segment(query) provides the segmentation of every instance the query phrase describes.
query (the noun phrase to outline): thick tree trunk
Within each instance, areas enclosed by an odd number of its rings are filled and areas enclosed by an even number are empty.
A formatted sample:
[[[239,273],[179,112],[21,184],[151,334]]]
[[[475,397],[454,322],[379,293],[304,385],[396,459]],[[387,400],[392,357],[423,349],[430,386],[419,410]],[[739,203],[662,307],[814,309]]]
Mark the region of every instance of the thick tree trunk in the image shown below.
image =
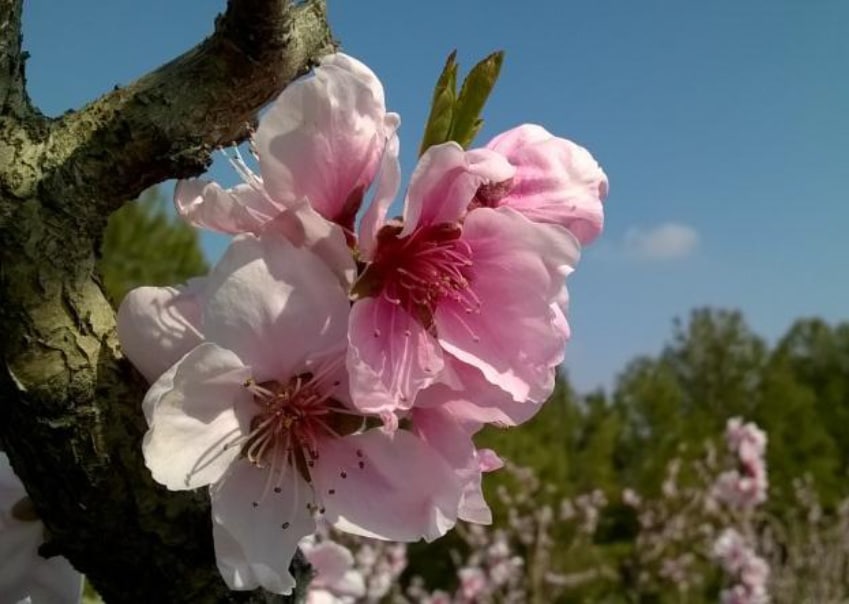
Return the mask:
[[[217,574],[212,547],[207,493],[170,493],[153,483],[142,461],[140,442],[146,426],[139,406],[147,385],[121,356],[116,339],[114,315],[94,276],[95,254],[108,214],[146,188],[167,178],[195,176],[207,166],[212,149],[243,140],[260,107],[334,45],[326,20],[323,0],[293,6],[287,0],[230,0],[226,13],[217,19],[215,33],[189,52],[125,88],[116,89],[86,107],[57,119],[47,119],[31,106],[26,94],[20,28],[22,0],[0,0],[0,335],[0,443],[26,486],[50,534],[43,553],[64,555],[91,580],[107,602],[260,602],[276,600],[267,594],[230,592]],[[295,570],[307,583],[309,568],[301,562]]]

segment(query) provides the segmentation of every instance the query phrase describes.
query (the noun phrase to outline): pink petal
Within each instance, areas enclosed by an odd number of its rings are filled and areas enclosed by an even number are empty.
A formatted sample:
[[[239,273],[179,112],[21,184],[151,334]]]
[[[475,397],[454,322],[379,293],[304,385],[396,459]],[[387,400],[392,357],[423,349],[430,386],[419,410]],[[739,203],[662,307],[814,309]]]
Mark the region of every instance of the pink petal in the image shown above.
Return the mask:
[[[416,408],[441,408],[463,422],[495,424],[501,426],[516,426],[528,421],[541,409],[541,404],[528,401],[515,401],[509,393],[486,380],[480,370],[449,355],[445,357],[446,369],[440,376],[440,380],[420,392],[415,402]]]
[[[391,434],[374,428],[367,432],[321,442],[312,476],[316,490],[326,509],[326,519],[337,529],[364,536],[397,541],[433,540],[443,535],[454,525],[462,486],[453,471],[439,454],[410,432],[399,430]]]
[[[250,367],[257,382],[291,376],[313,356],[344,348],[349,310],[347,295],[338,278],[320,258],[307,249],[295,247],[283,237],[271,232],[258,238],[250,235],[237,236],[208,278],[207,303],[204,309],[204,328],[207,338],[234,352]]]
[[[209,484],[219,479],[233,461],[239,457],[242,449],[238,446],[224,447],[239,435],[248,433],[250,424],[251,396],[242,384],[251,374],[235,354],[212,343],[202,343],[159,379],[170,385],[170,389],[153,387],[145,400],[150,427],[143,440],[143,451],[146,463],[154,479],[172,490],[186,490]],[[148,401],[148,397],[156,397],[155,402]]]
[[[347,243],[345,234],[340,226],[327,220],[315,211],[306,199],[302,199],[264,225],[263,232],[274,232],[282,235],[297,247],[306,248],[320,258],[337,276],[343,288],[349,289],[356,276],[356,264]]]
[[[499,204],[509,206],[535,221],[559,224],[569,229],[582,244],[588,244],[601,232],[603,224],[603,203],[608,191],[607,177],[596,161],[586,149],[566,139],[555,137],[539,126],[526,124],[505,132],[488,143],[487,148],[503,154],[516,169],[511,190]]]
[[[246,232],[256,232],[266,222],[278,214],[283,208],[272,202],[264,192],[247,184],[242,184],[230,189],[223,189],[218,183],[201,179],[179,180],[174,193],[174,200],[177,211],[185,220],[194,226],[228,234],[236,234]]]
[[[458,517],[463,520],[480,524],[492,524],[492,514],[483,497],[481,489],[481,467],[471,435],[478,427],[471,428],[445,408],[414,408],[412,416],[412,422],[414,433],[435,450],[439,452],[456,474],[458,480],[463,486],[463,491],[458,508]]]
[[[411,177],[404,213],[404,227],[399,237],[410,235],[418,226],[458,222],[481,185],[491,181],[498,182],[510,179],[515,169],[499,154],[482,149],[467,153],[457,143],[449,142],[431,147],[423,154]]]
[[[364,260],[371,260],[375,251],[377,233],[386,224],[386,215],[397,194],[401,179],[401,171],[399,159],[399,140],[397,135],[393,135],[386,145],[377,177],[377,182],[373,200],[367,209],[359,225],[359,246],[361,255]]]
[[[517,150],[553,138],[552,134],[542,126],[534,124],[522,124],[498,135],[491,140],[485,148],[497,151],[505,156],[509,156]]]
[[[480,468],[482,472],[491,472],[500,469],[504,466],[504,462],[492,449],[478,449],[478,460],[480,464]]]
[[[425,330],[421,324],[403,309],[381,297],[361,299],[354,304],[350,314],[347,365],[350,377],[351,397],[355,407],[363,412],[377,413],[410,408],[417,392],[433,381],[443,364],[441,351],[436,340]]]
[[[204,279],[194,279],[189,285],[181,287],[140,287],[129,292],[120,305],[117,316],[117,326],[119,338],[123,351],[129,359],[151,383],[186,353],[203,340],[200,330],[200,303],[198,297],[204,286]]]
[[[216,558],[222,577],[231,589],[248,590],[260,587],[275,594],[290,594],[295,582],[288,569],[300,539],[316,530],[316,525],[307,507],[312,492],[297,472],[289,467],[279,483],[280,493],[271,488],[279,485],[266,469],[258,468],[243,459],[234,465],[230,472],[210,489]]]
[[[478,368],[489,382],[510,393],[515,401],[543,402],[553,390],[554,367],[562,361],[568,333],[562,315],[553,303],[562,288],[562,278],[577,262],[580,247],[571,235],[560,227],[535,223],[506,208],[495,210],[481,208],[469,212],[464,225],[463,237],[473,249],[473,263],[470,288],[481,302],[480,313],[467,313],[465,305],[446,298],[436,307],[435,320],[440,343],[444,349],[460,360]]]
[[[363,65],[349,57],[332,57],[324,60],[312,75],[299,79],[286,88],[261,119],[255,138],[263,181],[268,192],[275,201],[286,206],[305,197],[322,216],[353,231],[353,219],[362,197],[375,175],[385,144],[392,134],[387,128],[383,89],[374,74]]]

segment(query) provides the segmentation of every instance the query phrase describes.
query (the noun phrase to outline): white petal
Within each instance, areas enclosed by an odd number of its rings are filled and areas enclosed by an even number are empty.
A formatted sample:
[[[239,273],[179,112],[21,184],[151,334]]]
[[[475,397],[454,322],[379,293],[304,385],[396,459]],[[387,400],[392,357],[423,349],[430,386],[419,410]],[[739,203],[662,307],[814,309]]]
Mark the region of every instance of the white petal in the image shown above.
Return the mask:
[[[150,427],[144,438],[143,449],[146,463],[154,479],[172,490],[192,489],[217,481],[240,453],[240,446],[225,446],[239,436],[248,432],[251,419],[251,396],[243,385],[251,373],[235,354],[212,343],[203,343],[185,356],[172,371],[161,378],[165,385],[154,385],[147,396],[157,398],[154,403],[148,402]]]
[[[123,351],[129,359],[150,382],[154,381],[186,353],[202,341],[200,330],[200,307],[199,296],[204,286],[205,279],[195,279],[185,286],[175,287],[142,287],[131,290],[122,301],[117,314],[117,326],[119,338]]]
[[[385,105],[384,91],[381,83],[374,72],[366,65],[357,59],[344,53],[338,52],[326,56],[321,59],[321,67],[327,67],[331,66],[347,72],[353,75],[364,85],[368,87],[379,104]]]
[[[27,494],[20,480],[14,472],[8,457],[5,453],[0,452],[0,514],[8,512],[15,503],[28,495]]]
[[[32,572],[29,585],[29,596],[32,604],[79,604],[83,589],[83,575],[73,568],[68,560],[60,556],[56,556],[49,559],[41,559]]]
[[[32,572],[36,566],[45,561],[37,553],[37,549],[43,542],[43,525],[40,521],[20,522],[6,514],[1,514],[0,519],[0,572],[0,594],[9,601],[14,602],[29,595],[29,591]]]
[[[254,187],[247,184],[241,184],[229,189],[224,189],[216,182],[199,179],[179,180],[175,189],[174,200],[177,211],[186,221],[195,226],[223,233],[234,234],[257,231],[282,210],[282,206],[278,206],[270,200],[259,184]]]
[[[248,235],[237,237],[208,278],[208,300],[204,310],[204,330],[207,338],[236,353],[252,370],[254,378],[259,382],[290,377],[312,357],[344,348],[347,337],[347,321],[350,308],[346,292],[337,277],[321,259],[307,249],[296,247],[282,236],[267,232],[258,238]]]
[[[300,539],[316,530],[315,523],[306,505],[311,502],[311,490],[296,471],[288,469],[279,485],[280,493],[275,491],[276,482],[270,483],[270,472],[266,469],[258,468],[243,460],[236,464],[221,481],[212,487],[211,494],[215,548],[218,565],[223,577],[231,589],[253,589],[259,586],[273,593],[290,594],[295,582],[288,569]]]

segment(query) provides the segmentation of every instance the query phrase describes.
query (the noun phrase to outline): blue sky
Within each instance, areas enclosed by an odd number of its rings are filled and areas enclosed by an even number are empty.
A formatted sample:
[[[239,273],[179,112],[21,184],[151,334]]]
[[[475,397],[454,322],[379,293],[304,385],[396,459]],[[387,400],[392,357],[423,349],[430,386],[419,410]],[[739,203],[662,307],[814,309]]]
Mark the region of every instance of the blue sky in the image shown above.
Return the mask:
[[[508,53],[502,75],[487,109],[479,143],[521,122],[536,122],[591,149],[610,177],[606,232],[586,253],[571,281],[573,336],[566,363],[572,382],[582,389],[608,383],[635,354],[657,352],[671,334],[671,319],[701,305],[741,308],[755,330],[773,340],[797,317],[817,315],[833,321],[849,319],[849,208],[846,181],[849,176],[849,43],[849,3],[844,0],[772,0],[677,2],[666,0],[568,2],[548,0],[524,4],[494,0],[433,0],[426,2],[329,0],[332,25],[345,50],[368,63],[385,83],[389,108],[402,114],[402,163],[407,174],[412,169],[433,83],[448,52],[457,47],[464,68],[496,48]],[[195,44],[212,30],[214,16],[224,8],[224,1],[113,0],[109,2],[28,0],[23,19],[30,95],[43,112],[54,116],[91,100],[117,84],[125,84]],[[224,162],[216,162],[211,175],[229,184],[235,180]],[[205,236],[205,250],[213,258],[222,253],[223,239]]]

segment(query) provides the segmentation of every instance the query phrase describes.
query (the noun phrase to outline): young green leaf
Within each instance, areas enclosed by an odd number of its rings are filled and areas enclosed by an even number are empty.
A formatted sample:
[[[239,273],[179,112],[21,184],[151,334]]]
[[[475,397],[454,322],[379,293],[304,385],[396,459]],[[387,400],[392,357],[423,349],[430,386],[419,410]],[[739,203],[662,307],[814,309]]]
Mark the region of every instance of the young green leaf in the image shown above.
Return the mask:
[[[474,66],[465,79],[454,106],[450,138],[465,148],[469,147],[480,129],[483,122],[480,115],[486,101],[494,86],[499,75],[504,56],[504,51],[498,51],[491,54]]]
[[[451,52],[447,59],[445,66],[435,86],[433,94],[430,114],[425,129],[419,152],[420,156],[431,146],[448,141],[451,130],[456,94],[456,79],[458,66],[456,62],[456,50]]]

